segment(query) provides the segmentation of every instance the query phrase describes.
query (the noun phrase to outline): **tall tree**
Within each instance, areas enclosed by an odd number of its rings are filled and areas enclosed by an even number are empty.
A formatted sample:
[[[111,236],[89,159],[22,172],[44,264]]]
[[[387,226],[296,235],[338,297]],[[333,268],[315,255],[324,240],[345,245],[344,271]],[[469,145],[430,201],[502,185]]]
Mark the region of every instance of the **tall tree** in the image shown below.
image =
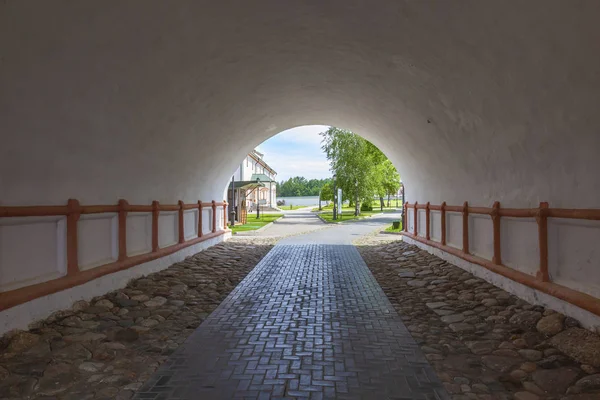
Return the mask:
[[[374,195],[378,195],[383,208],[383,197],[392,190],[394,186],[399,186],[399,176],[392,164],[387,158],[376,146],[359,136],[347,130],[331,127],[325,132],[321,133],[323,140],[323,149],[330,163],[331,169],[336,176],[336,185],[342,189],[343,197],[353,202],[356,197],[362,202],[371,202]]]

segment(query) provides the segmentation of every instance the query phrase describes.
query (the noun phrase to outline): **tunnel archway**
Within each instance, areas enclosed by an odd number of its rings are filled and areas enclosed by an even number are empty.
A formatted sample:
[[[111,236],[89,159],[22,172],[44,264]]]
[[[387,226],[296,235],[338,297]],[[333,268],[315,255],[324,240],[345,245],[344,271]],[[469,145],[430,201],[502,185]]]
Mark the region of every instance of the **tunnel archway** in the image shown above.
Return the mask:
[[[70,197],[84,204],[115,204],[122,198],[133,204],[221,201],[223,186],[237,163],[252,147],[286,128],[316,122],[332,124],[361,133],[389,156],[410,188],[409,201],[490,206],[497,200],[505,207],[537,207],[541,201],[559,208],[590,208],[597,207],[599,158],[600,51],[598,47],[600,3],[551,1],[505,2],[422,2],[390,0],[376,4],[360,0],[293,4],[270,0],[249,3],[184,1],[73,2],[61,0],[49,2],[5,1],[0,6],[0,136],[0,206],[64,205]],[[554,240],[560,243],[564,237],[557,233]],[[586,292],[597,296],[597,287]]]

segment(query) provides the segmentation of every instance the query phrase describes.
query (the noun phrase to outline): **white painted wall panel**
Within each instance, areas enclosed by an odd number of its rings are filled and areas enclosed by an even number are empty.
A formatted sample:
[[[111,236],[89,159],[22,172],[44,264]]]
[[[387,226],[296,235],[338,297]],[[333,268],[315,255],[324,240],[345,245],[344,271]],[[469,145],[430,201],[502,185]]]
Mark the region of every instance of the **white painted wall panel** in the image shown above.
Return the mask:
[[[414,209],[408,208],[410,209],[407,209],[406,217],[407,221],[408,231],[409,233],[413,233],[414,231]]]
[[[128,213],[127,220],[127,255],[130,256],[152,252],[152,213]]]
[[[600,298],[600,221],[589,221],[566,219],[557,219],[549,218],[548,229],[549,261],[549,270],[551,278],[555,282]]]
[[[104,213],[100,214],[82,215],[78,223],[78,260],[80,270],[87,270],[105,264],[116,261],[118,257],[118,218],[116,213]]]
[[[447,212],[446,215],[446,239],[447,245],[454,247],[458,249],[462,249],[463,245],[462,241],[462,214],[454,212]]]
[[[491,260],[493,256],[493,226],[491,217],[486,215],[470,214],[469,217],[469,252],[475,255],[486,259]]]
[[[198,237],[198,210],[188,210],[184,212],[184,236],[185,240],[189,240]]]
[[[0,292],[7,291],[57,278],[66,274],[66,217],[26,217],[24,218],[0,218]]]
[[[203,209],[202,224],[203,234],[207,234],[211,232],[212,228],[212,208],[208,207],[204,207]]]
[[[501,228],[501,255],[503,264],[519,271],[535,276],[539,266],[539,245],[537,224],[535,218],[516,218],[502,217],[500,222]]]
[[[166,212],[162,211],[159,215],[158,222],[159,227],[158,232],[158,243],[160,248],[168,247],[177,243],[178,241],[178,212]]]
[[[417,224],[418,234],[420,236],[424,238],[426,235],[426,210],[418,210],[417,218],[418,218]]]
[[[432,240],[439,242],[441,241],[441,212],[439,211],[430,211],[430,225],[431,223],[430,231],[430,235]]]

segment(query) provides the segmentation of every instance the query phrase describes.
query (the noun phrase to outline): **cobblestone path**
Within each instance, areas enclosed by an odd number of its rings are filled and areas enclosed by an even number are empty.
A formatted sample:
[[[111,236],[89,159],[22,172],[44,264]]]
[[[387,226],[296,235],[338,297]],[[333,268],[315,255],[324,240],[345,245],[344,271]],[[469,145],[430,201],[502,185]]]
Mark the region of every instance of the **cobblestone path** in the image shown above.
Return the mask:
[[[448,398],[439,380],[355,248],[350,245],[306,245],[277,245],[191,336],[159,369],[137,394],[136,399],[314,399],[444,399]]]

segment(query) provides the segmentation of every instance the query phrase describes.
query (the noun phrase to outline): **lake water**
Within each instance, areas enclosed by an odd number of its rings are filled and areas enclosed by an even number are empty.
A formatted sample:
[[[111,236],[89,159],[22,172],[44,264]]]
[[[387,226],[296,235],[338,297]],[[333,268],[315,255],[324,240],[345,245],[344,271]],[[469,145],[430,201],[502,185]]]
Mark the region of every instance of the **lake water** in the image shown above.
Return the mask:
[[[277,197],[277,201],[283,200],[285,201],[285,205],[314,206],[318,205],[319,200],[319,196],[302,196],[298,197]]]

